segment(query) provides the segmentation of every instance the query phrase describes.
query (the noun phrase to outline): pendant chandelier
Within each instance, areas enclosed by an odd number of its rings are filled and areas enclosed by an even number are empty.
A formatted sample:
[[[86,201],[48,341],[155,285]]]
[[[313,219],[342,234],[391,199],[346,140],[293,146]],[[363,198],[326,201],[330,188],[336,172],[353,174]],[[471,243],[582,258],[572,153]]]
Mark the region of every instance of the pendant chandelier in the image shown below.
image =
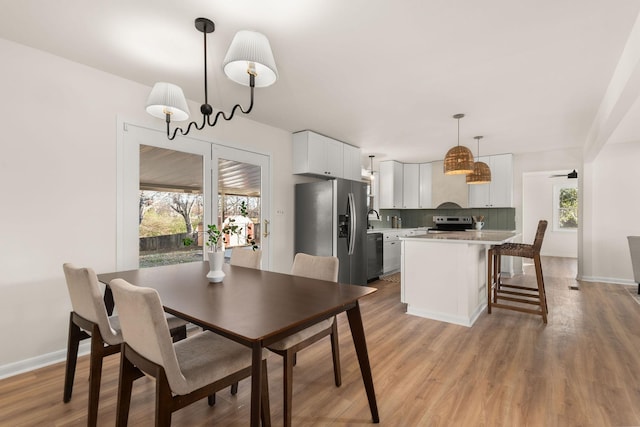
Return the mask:
[[[374,155],[369,155],[370,161],[370,180],[373,180],[374,178],[373,160],[373,158],[376,156]]]
[[[171,121],[181,121],[189,119],[189,111],[186,99],[181,88],[171,83],[159,82],[155,84],[147,100],[146,111],[154,117],[165,119],[168,139],[173,140],[179,131],[182,136],[187,135],[193,127],[198,130],[202,130],[206,124],[213,128],[221,117],[227,121],[232,120],[237,109],[244,114],[250,113],[254,104],[254,88],[271,86],[277,80],[278,74],[270,44],[267,38],[263,34],[252,31],[239,31],[235,36],[224,59],[222,68],[227,77],[236,83],[250,87],[250,104],[246,110],[238,104],[234,105],[228,117],[223,111],[218,111],[212,119],[213,109],[208,101],[207,62],[207,34],[214,32],[215,28],[214,22],[206,18],[196,18],[194,27],[203,34],[204,44],[204,102],[200,108],[203,121],[199,124],[192,120],[187,126],[185,130],[177,126],[171,133],[170,128]]]
[[[466,180],[467,184],[483,184],[491,182],[491,172],[490,168],[486,163],[479,161],[480,156],[479,147],[479,143],[483,136],[476,136],[473,138],[477,140],[478,154],[478,160],[474,162],[473,172],[466,176]]]
[[[472,152],[466,147],[460,145],[459,141],[460,137],[459,126],[460,119],[464,117],[464,114],[457,114],[452,117],[458,120],[458,145],[450,149],[447,153],[445,157],[443,166],[445,175],[468,174],[473,172],[474,161]]]

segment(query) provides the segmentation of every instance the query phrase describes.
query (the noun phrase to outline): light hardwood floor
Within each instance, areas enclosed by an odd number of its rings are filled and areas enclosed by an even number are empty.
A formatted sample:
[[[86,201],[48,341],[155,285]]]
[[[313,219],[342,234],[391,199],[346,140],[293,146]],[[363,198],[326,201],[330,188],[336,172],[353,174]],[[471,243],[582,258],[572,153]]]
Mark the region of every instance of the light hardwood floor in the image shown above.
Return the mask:
[[[629,294],[625,286],[600,283],[580,283],[580,290],[569,290],[575,283],[575,261],[561,258],[542,258],[549,303],[549,323],[545,326],[539,316],[497,309],[490,315],[483,313],[472,328],[468,328],[406,315],[399,299],[399,283],[380,281],[372,283],[380,291],[362,300],[362,308],[382,426],[640,426],[640,306]],[[293,424],[297,426],[341,426],[370,425],[371,419],[346,317],[339,315],[343,386],[334,387],[329,340],[324,340],[300,353],[294,375]],[[62,404],[63,363],[0,381],[0,425],[85,426],[88,383],[88,358],[79,361],[72,402]],[[243,426],[249,423],[249,382],[240,382],[239,394],[232,396],[226,391],[219,393],[215,407],[209,408],[205,399],[173,414],[173,426]],[[105,363],[99,412],[99,426],[114,426],[119,356],[111,356]],[[152,380],[142,378],[135,384],[129,425],[153,425],[154,388]],[[282,423],[282,370],[280,357],[271,354],[268,360],[272,419],[274,426]],[[528,265],[525,275],[511,280],[532,285],[536,278]]]

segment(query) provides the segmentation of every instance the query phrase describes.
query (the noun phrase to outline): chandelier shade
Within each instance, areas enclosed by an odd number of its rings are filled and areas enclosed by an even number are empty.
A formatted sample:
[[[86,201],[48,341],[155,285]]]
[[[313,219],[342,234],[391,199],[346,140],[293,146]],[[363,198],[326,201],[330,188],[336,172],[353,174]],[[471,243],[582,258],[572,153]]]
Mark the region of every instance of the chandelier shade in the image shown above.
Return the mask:
[[[445,175],[451,175],[468,174],[473,172],[474,160],[472,152],[466,147],[459,145],[459,120],[464,117],[464,114],[457,114],[452,117],[458,120],[458,145],[449,150],[446,155],[443,163],[443,167]]]
[[[473,137],[477,140],[478,150],[478,160],[474,162],[473,172],[466,176],[466,180],[467,184],[485,184],[491,182],[491,172],[490,168],[486,163],[479,161],[480,152],[479,151],[479,142],[482,136]]]
[[[255,75],[255,87],[267,87],[275,83],[278,78],[278,73],[272,51],[267,37],[260,33],[253,31],[243,30],[236,33],[223,62],[223,69],[228,78],[241,85],[250,86],[249,74]]]
[[[237,111],[247,115],[252,111],[254,104],[254,87],[266,87],[276,82],[278,74],[270,44],[266,36],[258,32],[242,30],[236,34],[228,50],[223,63],[223,71],[232,81],[249,87],[250,102],[247,108],[243,108],[240,104],[235,104],[228,115],[221,111],[213,112],[213,108],[208,101],[207,46],[207,35],[216,31],[214,22],[206,18],[201,17],[194,20],[194,25],[197,31],[203,34],[204,58],[204,101],[199,108],[202,115],[201,122],[191,121],[186,125],[186,129],[177,126],[172,132],[170,128],[171,121],[181,121],[189,119],[189,111],[186,99],[181,88],[171,83],[160,82],[155,84],[147,100],[146,111],[153,116],[165,119],[167,139],[174,140],[178,133],[185,136],[193,129],[202,130],[205,126],[214,127],[220,118],[226,121],[231,120]]]
[[[156,82],[147,99],[146,108],[146,112],[153,116],[161,119],[165,119],[167,114],[171,115],[171,121],[182,121],[187,120],[190,114],[187,102],[182,89],[178,86],[170,83],[162,82]]]

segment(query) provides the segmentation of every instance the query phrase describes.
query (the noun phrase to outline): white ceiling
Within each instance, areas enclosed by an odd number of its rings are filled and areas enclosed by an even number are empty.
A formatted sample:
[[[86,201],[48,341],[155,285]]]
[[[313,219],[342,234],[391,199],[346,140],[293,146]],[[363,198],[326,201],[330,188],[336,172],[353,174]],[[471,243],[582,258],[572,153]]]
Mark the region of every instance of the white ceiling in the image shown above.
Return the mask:
[[[457,129],[453,114],[466,113],[460,124],[461,142],[476,151],[474,135],[484,135],[480,148],[481,154],[518,153],[582,146],[640,9],[638,0],[226,0],[120,0],[98,1],[74,0],[21,0],[6,3],[0,16],[0,36],[151,86],[157,81],[169,81],[181,86],[189,99],[202,103],[202,36],[192,24],[199,15],[214,20],[217,29],[209,38],[209,96],[211,105],[228,111],[236,103],[247,104],[248,89],[230,82],[221,71],[221,62],[236,30],[253,28],[269,37],[281,77],[274,86],[256,90],[256,103],[250,119],[291,131],[310,129],[362,148],[363,157],[373,153],[378,160],[391,158],[408,162],[439,160],[456,141]],[[614,136],[618,139],[640,139],[640,108],[632,108]]]

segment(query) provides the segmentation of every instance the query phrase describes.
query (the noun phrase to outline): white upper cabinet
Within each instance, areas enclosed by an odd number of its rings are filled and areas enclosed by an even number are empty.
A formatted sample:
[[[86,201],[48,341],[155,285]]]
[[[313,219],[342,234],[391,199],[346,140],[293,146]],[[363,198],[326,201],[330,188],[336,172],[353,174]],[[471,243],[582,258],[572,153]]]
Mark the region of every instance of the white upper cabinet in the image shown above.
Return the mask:
[[[379,205],[380,209],[427,209],[432,208],[432,163],[414,164],[404,164],[394,161],[386,161],[380,163],[380,181],[379,186],[380,190]]]
[[[480,157],[480,161],[484,162],[490,167],[492,178],[491,182],[487,184],[477,184],[469,185],[469,207],[513,207],[513,154],[504,154],[500,155]]]
[[[403,190],[402,207],[406,209],[419,207],[419,182],[420,178],[419,171],[420,171],[419,164],[403,164]]]
[[[384,161],[379,163],[380,184],[379,185],[380,196],[379,205],[380,209],[399,209],[403,207],[403,164],[395,161]]]
[[[301,131],[293,134],[293,174],[304,174],[317,175],[328,178],[344,178],[344,143],[310,131]]]
[[[347,144],[343,144],[343,178],[350,180],[358,181],[362,181],[362,175],[361,152],[360,148],[356,147]]]
[[[424,209],[428,209],[432,208],[432,163],[423,163],[419,165],[419,208]]]

